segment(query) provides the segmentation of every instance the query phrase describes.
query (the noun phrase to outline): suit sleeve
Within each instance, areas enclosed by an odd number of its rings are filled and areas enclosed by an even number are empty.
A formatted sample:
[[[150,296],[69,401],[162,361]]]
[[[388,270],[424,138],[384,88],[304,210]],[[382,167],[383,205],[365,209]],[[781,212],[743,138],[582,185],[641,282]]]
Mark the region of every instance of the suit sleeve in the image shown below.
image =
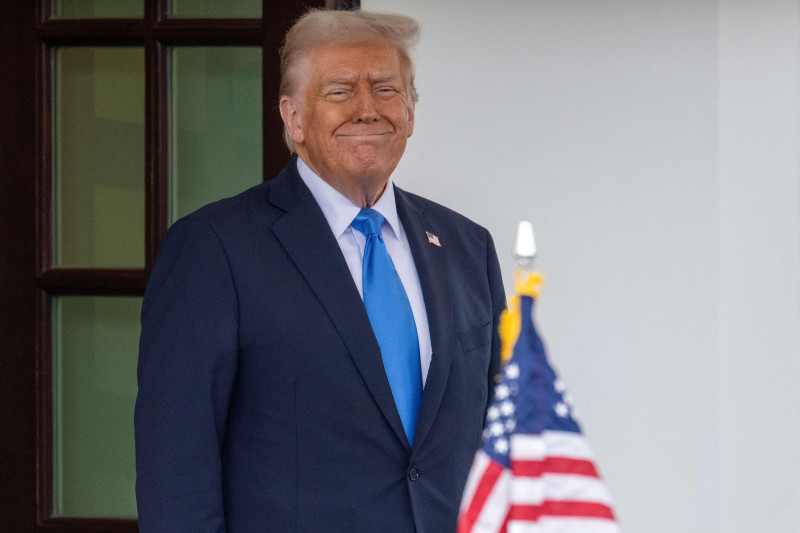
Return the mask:
[[[144,297],[138,369],[138,393],[135,412],[136,467],[137,471],[136,489],[140,531],[180,533],[225,532],[225,522],[223,505],[221,456],[232,384],[236,373],[237,349],[237,299],[228,259],[218,236],[206,221],[190,218],[181,220],[170,229],[162,245]]]
[[[487,400],[487,409],[493,398],[493,390],[496,383],[495,378],[500,371],[501,357],[501,342],[499,332],[500,317],[506,306],[506,300],[500,267],[492,237],[490,233],[486,230],[487,246],[487,265],[488,279],[491,297],[493,322],[492,348],[491,358],[488,377],[489,381],[489,392]]]

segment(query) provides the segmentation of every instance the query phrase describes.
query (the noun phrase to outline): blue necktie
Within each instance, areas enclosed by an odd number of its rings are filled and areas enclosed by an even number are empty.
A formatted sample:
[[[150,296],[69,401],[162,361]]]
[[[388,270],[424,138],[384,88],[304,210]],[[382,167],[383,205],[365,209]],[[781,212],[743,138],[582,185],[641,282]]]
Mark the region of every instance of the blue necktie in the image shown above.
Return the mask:
[[[362,209],[350,225],[366,237],[362,271],[363,300],[374,332],[380,347],[385,370],[409,443],[413,444],[413,440],[422,392],[422,386],[418,339],[413,313],[406,293],[380,233],[385,218],[374,209]]]

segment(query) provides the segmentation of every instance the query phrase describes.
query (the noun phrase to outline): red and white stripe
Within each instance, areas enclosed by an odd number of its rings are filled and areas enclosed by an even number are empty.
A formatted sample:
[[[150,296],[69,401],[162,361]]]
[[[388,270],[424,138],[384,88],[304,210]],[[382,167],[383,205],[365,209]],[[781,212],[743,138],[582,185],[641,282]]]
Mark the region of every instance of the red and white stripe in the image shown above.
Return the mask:
[[[541,435],[515,434],[511,436],[511,470],[506,469],[492,460],[482,449],[478,452],[469,475],[462,500],[458,533],[621,533],[614,517],[610,495],[595,469],[591,451],[581,435],[569,432],[546,431]]]

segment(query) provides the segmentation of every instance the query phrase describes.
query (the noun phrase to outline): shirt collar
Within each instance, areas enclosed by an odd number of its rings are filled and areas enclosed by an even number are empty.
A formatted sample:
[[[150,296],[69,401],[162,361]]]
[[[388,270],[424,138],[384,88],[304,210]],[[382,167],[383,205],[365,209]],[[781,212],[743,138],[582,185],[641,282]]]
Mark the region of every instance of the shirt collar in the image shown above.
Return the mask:
[[[361,209],[310,169],[302,159],[297,157],[297,167],[301,178],[309,189],[320,207],[335,237],[339,239]],[[396,203],[392,179],[389,178],[384,192],[372,208],[384,216],[395,237],[399,240],[400,232],[399,218],[397,214]]]

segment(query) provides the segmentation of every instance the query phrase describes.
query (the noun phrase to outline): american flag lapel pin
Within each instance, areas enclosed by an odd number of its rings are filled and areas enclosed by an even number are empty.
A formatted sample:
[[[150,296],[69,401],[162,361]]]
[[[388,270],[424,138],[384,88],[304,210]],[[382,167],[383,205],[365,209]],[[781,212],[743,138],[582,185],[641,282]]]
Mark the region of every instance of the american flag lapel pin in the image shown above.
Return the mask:
[[[426,234],[429,244],[432,244],[438,247],[442,247],[438,237],[430,232],[426,231]]]

